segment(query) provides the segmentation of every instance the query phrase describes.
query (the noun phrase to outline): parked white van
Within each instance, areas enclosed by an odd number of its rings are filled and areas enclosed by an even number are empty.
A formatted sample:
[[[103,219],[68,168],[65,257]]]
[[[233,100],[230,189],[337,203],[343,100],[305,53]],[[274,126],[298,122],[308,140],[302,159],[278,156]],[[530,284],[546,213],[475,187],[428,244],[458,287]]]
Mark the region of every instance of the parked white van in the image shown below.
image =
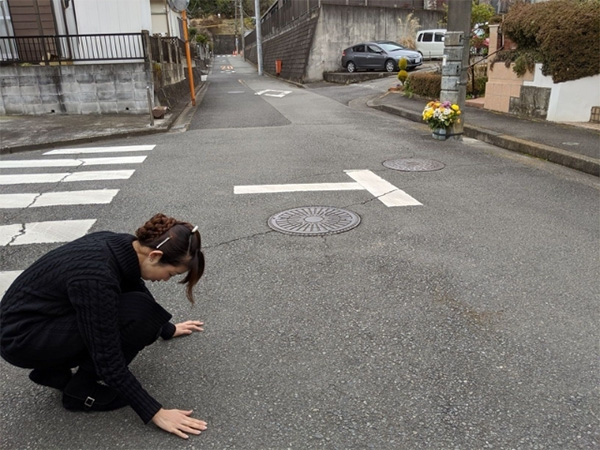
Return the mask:
[[[424,59],[441,58],[443,57],[444,47],[444,37],[447,29],[431,29],[429,30],[424,30],[418,31],[416,39],[416,50],[422,55]]]

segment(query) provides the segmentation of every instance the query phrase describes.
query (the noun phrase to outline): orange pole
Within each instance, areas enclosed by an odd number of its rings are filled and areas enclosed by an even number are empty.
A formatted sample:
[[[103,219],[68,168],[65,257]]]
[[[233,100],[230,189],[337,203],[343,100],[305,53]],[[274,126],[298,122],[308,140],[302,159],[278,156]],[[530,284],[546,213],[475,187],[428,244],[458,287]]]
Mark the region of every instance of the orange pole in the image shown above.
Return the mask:
[[[191,102],[194,107],[196,103],[193,73],[191,61],[191,56],[189,40],[188,34],[187,19],[187,14],[186,10],[182,10],[182,14],[183,28],[185,44],[186,56],[188,71],[189,84],[190,88]]]

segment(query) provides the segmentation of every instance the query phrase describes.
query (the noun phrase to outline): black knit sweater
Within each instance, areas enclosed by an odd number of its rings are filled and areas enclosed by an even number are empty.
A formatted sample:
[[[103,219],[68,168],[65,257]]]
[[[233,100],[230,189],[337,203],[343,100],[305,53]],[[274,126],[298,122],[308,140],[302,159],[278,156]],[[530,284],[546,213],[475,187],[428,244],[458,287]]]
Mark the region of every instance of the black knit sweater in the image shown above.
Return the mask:
[[[97,232],[85,236],[49,252],[21,274],[6,292],[0,304],[0,336],[3,354],[18,354],[19,335],[36,327],[42,327],[48,318],[74,315],[79,330],[90,354],[99,377],[123,396],[144,422],[148,423],[161,407],[160,403],[147,393],[127,366],[120,344],[118,321],[119,295],[124,292],[141,291],[149,294],[141,277],[138,258],[132,244],[135,236],[106,232]],[[162,327],[161,336],[166,339],[172,338],[176,327],[170,322]],[[172,317],[168,314],[167,321]]]

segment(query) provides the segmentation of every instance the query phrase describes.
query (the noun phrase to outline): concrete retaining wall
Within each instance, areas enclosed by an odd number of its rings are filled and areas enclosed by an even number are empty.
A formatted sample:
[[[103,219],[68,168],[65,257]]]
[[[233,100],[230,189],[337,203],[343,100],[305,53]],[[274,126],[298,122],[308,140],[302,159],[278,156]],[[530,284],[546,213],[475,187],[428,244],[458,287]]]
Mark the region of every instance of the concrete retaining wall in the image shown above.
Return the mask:
[[[370,40],[389,40],[398,42],[402,40],[399,19],[404,21],[410,12],[417,18],[422,29],[439,28],[438,22],[442,15],[439,11],[421,10],[414,11],[392,8],[381,8],[323,5],[321,9],[321,13],[306,70],[306,81],[317,81],[323,79],[322,72],[342,71],[341,60],[343,50],[357,43]]]
[[[276,36],[263,39],[263,66],[266,73],[275,75],[275,61],[279,59],[282,63],[281,78],[299,82],[323,81],[323,73],[341,70],[341,53],[343,49],[361,41],[370,40],[400,40],[399,31],[399,19],[405,19],[411,12],[417,17],[422,28],[438,28],[437,22],[443,16],[441,12],[424,10],[414,11],[393,8],[323,5],[289,24]],[[256,46],[246,47],[246,58],[257,65]]]
[[[76,114],[129,113],[148,113],[148,108],[146,87],[153,85],[151,72],[146,71],[144,63],[129,63],[125,64],[97,64],[54,66],[23,66],[1,67],[0,72],[0,115],[29,115],[53,113]]]

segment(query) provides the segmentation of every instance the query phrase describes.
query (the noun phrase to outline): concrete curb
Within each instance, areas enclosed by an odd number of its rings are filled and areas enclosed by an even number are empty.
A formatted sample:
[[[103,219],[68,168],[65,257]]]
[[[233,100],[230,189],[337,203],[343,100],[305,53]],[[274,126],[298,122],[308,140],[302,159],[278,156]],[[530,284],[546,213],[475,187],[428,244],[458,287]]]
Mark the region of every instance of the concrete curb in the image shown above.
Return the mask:
[[[564,150],[498,133],[484,128],[465,124],[464,127],[464,135],[505,149],[525,154],[539,158],[577,170],[591,175],[600,176],[600,160],[582,155],[575,154]],[[405,110],[393,106],[378,104],[373,100],[369,100],[366,104],[370,107],[408,119],[415,122],[422,122],[422,117],[420,113]]]
[[[129,137],[153,134],[169,131],[165,126],[160,128],[154,128],[130,130],[121,132],[100,133],[96,135],[80,138],[76,138],[70,139],[66,138],[58,141],[18,146],[0,148],[0,155],[12,154],[27,151],[66,145],[73,145],[90,143],[98,141],[122,137]]]

